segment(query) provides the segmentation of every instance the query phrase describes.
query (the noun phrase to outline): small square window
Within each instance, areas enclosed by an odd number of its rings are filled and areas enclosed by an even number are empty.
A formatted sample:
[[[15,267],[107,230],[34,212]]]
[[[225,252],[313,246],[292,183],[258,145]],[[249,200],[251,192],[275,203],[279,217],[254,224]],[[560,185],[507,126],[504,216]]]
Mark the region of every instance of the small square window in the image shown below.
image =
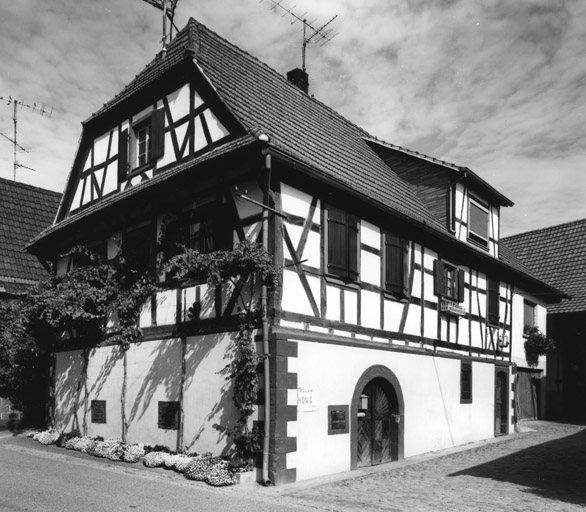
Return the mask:
[[[106,400],[91,400],[91,422],[96,423],[107,424],[106,417]]]
[[[332,406],[328,406],[328,435],[343,434],[349,433],[349,405],[334,405]]]
[[[175,430],[179,430],[180,412],[179,402],[175,401],[166,402],[158,401],[158,428],[164,429]]]

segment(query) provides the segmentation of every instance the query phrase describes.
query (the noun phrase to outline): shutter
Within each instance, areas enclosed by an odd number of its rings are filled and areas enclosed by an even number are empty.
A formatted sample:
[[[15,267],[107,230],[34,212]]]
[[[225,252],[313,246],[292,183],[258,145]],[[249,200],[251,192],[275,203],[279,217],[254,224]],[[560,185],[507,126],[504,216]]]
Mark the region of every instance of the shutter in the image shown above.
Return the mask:
[[[395,293],[404,293],[403,286],[403,275],[404,271],[403,260],[404,242],[400,237],[387,233],[385,236],[385,289]]]
[[[444,294],[444,265],[442,261],[437,258],[434,262],[434,293],[441,298]]]
[[[328,216],[327,221],[328,232],[327,249],[327,272],[336,275],[344,278],[348,278],[348,240],[347,215],[330,208],[327,212]]]
[[[403,281],[402,286],[403,289],[402,292],[405,297],[409,297],[411,292],[409,288],[409,267],[408,263],[409,259],[409,243],[406,239],[402,239],[402,250],[403,248],[402,255],[403,255],[402,266]]]
[[[128,173],[128,129],[120,133],[118,148],[118,183],[121,183],[127,179]]]
[[[226,206],[218,208],[214,215],[213,226],[214,250],[219,251],[228,251],[233,249],[233,229],[232,224],[230,221],[230,214],[228,209]]]
[[[457,274],[458,284],[457,282],[458,290],[458,302],[463,302],[465,297],[465,273],[463,269],[458,269]]]
[[[164,155],[165,122],[165,113],[164,109],[154,110],[152,117],[152,159],[155,160]]]
[[[349,216],[348,217],[348,279],[357,280],[359,275],[359,219]]]
[[[488,279],[488,290],[487,309],[487,313],[488,323],[492,325],[498,325],[499,321],[499,306],[500,300],[499,285],[499,281],[494,279]]]
[[[179,253],[179,249],[176,245],[181,243],[181,229],[179,220],[175,220],[165,224],[164,230],[163,249],[164,255],[164,259],[167,260]]]

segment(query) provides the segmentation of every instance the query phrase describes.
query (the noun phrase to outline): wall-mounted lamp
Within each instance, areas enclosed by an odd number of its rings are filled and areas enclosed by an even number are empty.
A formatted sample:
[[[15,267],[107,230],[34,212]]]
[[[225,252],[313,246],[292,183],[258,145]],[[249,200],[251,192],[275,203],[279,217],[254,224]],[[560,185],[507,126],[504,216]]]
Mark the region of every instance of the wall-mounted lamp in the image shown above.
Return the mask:
[[[361,394],[360,396],[359,405],[359,409],[363,410],[367,410],[368,408],[368,396],[365,394]]]
[[[498,344],[499,348],[505,348],[509,346],[509,339],[508,335],[504,334],[503,334],[499,336],[498,340]]]

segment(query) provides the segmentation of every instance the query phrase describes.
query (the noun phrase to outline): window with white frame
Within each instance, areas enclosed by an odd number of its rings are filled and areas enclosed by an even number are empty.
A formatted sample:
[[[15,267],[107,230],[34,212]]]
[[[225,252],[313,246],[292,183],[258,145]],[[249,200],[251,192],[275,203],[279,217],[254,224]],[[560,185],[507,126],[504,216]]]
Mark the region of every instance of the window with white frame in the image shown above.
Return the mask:
[[[465,286],[464,271],[458,267],[450,263],[438,259],[434,261],[434,284],[435,294],[442,298],[449,299],[453,301],[460,302],[464,302],[464,290]]]
[[[524,300],[524,316],[523,314],[524,322],[524,334],[527,334],[532,327],[536,326],[536,305],[528,300]]]

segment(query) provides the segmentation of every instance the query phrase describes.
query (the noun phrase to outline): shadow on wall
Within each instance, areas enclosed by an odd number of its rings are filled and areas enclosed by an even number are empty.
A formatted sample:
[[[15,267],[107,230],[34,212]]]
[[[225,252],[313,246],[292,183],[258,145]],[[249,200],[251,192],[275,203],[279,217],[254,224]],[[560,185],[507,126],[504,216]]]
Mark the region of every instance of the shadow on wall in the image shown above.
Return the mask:
[[[97,399],[99,398],[102,390],[118,361],[122,361],[123,353],[122,347],[118,346],[113,346],[110,353],[101,366],[100,371],[89,391],[89,395]],[[95,356],[97,349],[93,349],[90,354],[90,359]]]
[[[151,363],[147,373],[140,386],[128,417],[128,424],[141,419],[148,409],[154,396],[161,387],[165,390],[165,395],[168,400],[179,400],[179,391],[181,379],[181,341],[175,338],[157,342],[146,342],[154,346],[147,358]],[[132,371],[132,366],[128,365],[128,384],[130,389],[132,381],[136,378]],[[129,353],[130,358],[137,355]]]
[[[78,410],[83,407],[83,393],[80,397],[78,388],[80,382],[83,366],[83,358],[78,350],[67,355],[63,354],[59,356],[63,358],[60,366],[62,371],[57,374],[55,384],[55,395],[58,399],[55,411],[55,426],[60,429],[66,429],[71,426],[71,429],[80,429],[83,419],[83,411]]]
[[[214,424],[225,426],[233,426],[237,417],[237,412],[232,400],[233,394],[233,380],[226,380],[221,371],[225,366],[231,362],[234,356],[234,348],[232,342],[233,333],[223,333],[218,335],[206,335],[201,338],[188,353],[186,360],[186,390],[190,387],[197,372],[207,355],[226,337],[230,336],[229,344],[230,348],[223,353],[221,366],[214,372],[219,375],[223,383],[219,391],[220,400],[210,407],[208,412],[190,441],[185,440],[185,446],[190,452],[205,430],[212,428]],[[224,446],[221,455],[227,455],[231,443],[225,444],[225,433],[217,430],[216,444]],[[209,368],[203,371],[210,371]]]
[[[580,505],[586,505],[586,430],[582,430],[578,433],[548,442],[536,445],[490,462],[448,475],[453,477],[466,475],[481,478],[487,478],[497,481],[513,483],[527,488],[524,492],[530,493],[553,500]]]

